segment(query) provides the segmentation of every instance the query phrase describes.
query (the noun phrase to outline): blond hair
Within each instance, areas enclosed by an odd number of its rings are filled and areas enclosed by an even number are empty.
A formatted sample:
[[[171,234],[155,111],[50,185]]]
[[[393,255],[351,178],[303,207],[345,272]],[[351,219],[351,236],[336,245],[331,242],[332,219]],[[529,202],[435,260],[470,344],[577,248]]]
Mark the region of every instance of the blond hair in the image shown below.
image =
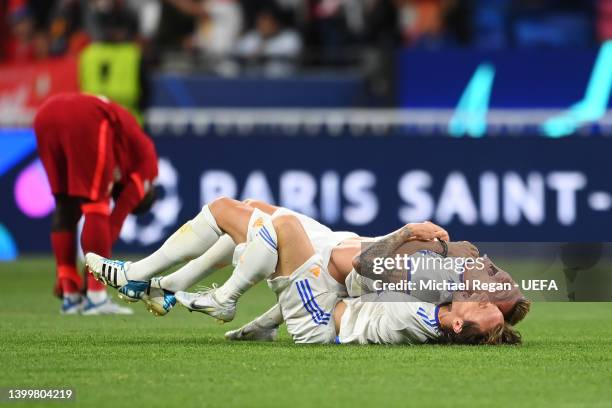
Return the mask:
[[[519,332],[511,325],[507,323],[501,324],[496,326],[490,330],[485,332],[481,331],[477,323],[470,321],[464,321],[461,332],[457,333],[451,330],[444,331],[439,339],[439,343],[448,344],[477,345],[517,345],[522,343],[522,338]]]
[[[531,306],[531,301],[524,298],[519,300],[509,314],[509,315],[505,320],[511,325],[515,325],[524,319],[530,310]]]

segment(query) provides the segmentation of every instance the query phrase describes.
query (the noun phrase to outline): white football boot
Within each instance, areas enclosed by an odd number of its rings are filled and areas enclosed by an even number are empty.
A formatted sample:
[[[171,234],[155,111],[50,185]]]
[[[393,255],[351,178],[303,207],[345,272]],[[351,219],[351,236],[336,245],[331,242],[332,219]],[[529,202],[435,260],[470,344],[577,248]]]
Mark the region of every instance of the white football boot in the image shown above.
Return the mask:
[[[270,328],[264,327],[258,324],[257,321],[251,321],[238,329],[229,331],[225,333],[225,339],[233,341],[269,341],[267,342],[275,341],[278,337],[278,326]]]
[[[214,295],[217,288],[213,288],[197,293],[193,293],[181,291],[175,293],[174,295],[177,301],[191,311],[201,312],[207,314],[221,322],[228,322],[234,319],[236,309],[236,305],[235,301],[229,301],[224,304],[220,303],[215,297]]]
[[[132,262],[124,262],[116,260],[111,260],[100,256],[94,253],[87,253],[85,256],[87,269],[88,268],[96,279],[113,288],[118,288],[127,284],[128,283],[127,272],[131,263]]]

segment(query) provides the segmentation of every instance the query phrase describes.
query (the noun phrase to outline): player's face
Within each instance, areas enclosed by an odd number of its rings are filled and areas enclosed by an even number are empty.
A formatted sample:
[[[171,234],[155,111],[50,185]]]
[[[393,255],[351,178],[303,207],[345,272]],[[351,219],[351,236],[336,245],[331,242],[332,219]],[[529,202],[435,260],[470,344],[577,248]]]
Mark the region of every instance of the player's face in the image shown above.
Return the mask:
[[[478,324],[481,330],[484,332],[488,331],[504,323],[504,316],[497,306],[490,302],[488,298],[485,294],[474,293],[473,295],[462,294],[455,298],[452,304],[452,312],[458,317],[466,321],[472,321]]]
[[[523,295],[519,289],[518,286],[509,273],[498,267],[489,259],[487,257],[487,267],[489,270],[489,274],[494,282],[499,283],[507,283],[511,285],[512,289],[507,291],[498,291],[491,294],[490,299],[501,311],[505,315],[513,309],[517,301],[523,298]]]
[[[486,294],[490,302],[494,303],[504,315],[510,312],[514,307],[517,301],[523,297],[523,296],[510,274],[497,266],[486,256],[483,261],[484,265],[483,269],[474,269],[472,272],[473,279],[479,280],[483,282],[500,283],[509,283],[512,289],[492,292],[481,292]]]
[[[508,283],[512,285],[512,289],[509,291],[502,291],[496,292],[491,295],[492,300],[504,315],[509,314],[519,299],[524,298],[518,287],[515,287],[515,282],[508,273],[504,271],[500,271],[494,277],[496,282],[503,283]]]

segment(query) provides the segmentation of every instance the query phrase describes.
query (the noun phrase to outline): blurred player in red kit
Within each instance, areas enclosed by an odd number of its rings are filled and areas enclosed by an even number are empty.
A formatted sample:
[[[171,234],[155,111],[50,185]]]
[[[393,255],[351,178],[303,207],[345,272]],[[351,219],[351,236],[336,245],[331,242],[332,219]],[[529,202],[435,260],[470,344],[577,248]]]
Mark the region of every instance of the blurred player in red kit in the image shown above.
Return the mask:
[[[110,255],[112,244],[117,240],[124,220],[131,213],[147,212],[154,200],[153,180],[157,177],[157,156],[153,143],[140,127],[134,117],[122,107],[101,97],[75,93],[67,93],[50,97],[40,108],[34,121],[39,154],[47,175],[56,204],[52,220],[51,241],[56,261],[58,283],[63,297],[61,312],[65,314],[131,314],[132,310],[113,303],[107,296],[104,285],[94,279],[91,273],[87,274],[85,298],[81,290],[81,280],[76,267],[76,233],[78,220],[84,216],[81,244],[83,251]],[[110,199],[114,198],[115,204],[111,212]]]

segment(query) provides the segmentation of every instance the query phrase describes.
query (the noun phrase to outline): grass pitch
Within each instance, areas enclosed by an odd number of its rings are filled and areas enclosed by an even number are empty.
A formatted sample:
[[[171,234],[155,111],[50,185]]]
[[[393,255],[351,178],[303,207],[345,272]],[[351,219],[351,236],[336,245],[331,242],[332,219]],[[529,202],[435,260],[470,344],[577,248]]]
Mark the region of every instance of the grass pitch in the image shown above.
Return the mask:
[[[369,406],[388,407],[473,407],[477,406],[514,407],[548,406],[553,407],[612,407],[612,303],[536,303],[531,314],[520,326],[525,342],[521,347],[507,347],[308,345],[293,345],[285,330],[277,343],[231,343],[223,340],[223,333],[244,323],[269,307],[275,298],[263,284],[258,286],[241,300],[236,321],[221,326],[206,316],[177,307],[165,318],[153,318],[140,303],[135,306],[136,316],[87,317],[58,315],[59,302],[50,295],[53,278],[53,264],[51,258],[30,258],[0,265],[0,387],[70,387],[76,390],[76,402],[48,402],[50,406],[117,407],[189,407],[345,407]],[[219,274],[213,280],[222,283],[224,276]]]

